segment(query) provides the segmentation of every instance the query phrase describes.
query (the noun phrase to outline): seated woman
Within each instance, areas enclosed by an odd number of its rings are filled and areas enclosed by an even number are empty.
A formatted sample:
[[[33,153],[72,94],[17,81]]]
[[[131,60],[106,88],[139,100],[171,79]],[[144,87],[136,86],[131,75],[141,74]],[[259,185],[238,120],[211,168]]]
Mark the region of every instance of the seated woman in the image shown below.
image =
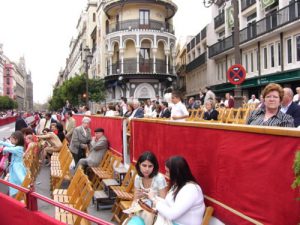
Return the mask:
[[[253,111],[250,115],[247,121],[247,124],[252,125],[272,126],[287,127],[294,127],[294,121],[293,119],[290,115],[282,113],[280,110],[281,101],[282,101],[284,93],[282,88],[279,84],[271,83],[270,82],[264,89],[262,93],[264,102],[264,107]]]
[[[23,162],[24,142],[24,137],[22,132],[21,131],[17,131],[13,133],[12,132],[10,139],[11,143],[0,141],[0,145],[4,145],[3,153],[11,153],[12,155],[10,164],[9,169],[9,182],[21,186],[26,175],[26,169]],[[11,187],[9,187],[9,195],[11,196],[15,196],[18,192],[19,191]]]
[[[136,168],[138,175],[136,175],[134,185],[135,189],[133,207],[137,203],[138,199],[147,198],[149,193],[151,193],[151,196],[158,196],[162,198],[166,197],[167,189],[167,185],[166,181],[164,177],[159,171],[159,167],[157,159],[155,155],[149,151],[145,151],[139,158],[136,164]],[[146,215],[142,213],[136,216],[132,217],[127,224],[130,225],[152,224],[149,218],[145,218]]]
[[[207,111],[204,114],[204,115],[203,119],[206,120],[218,120],[218,118],[219,112],[216,110],[215,109],[212,101],[210,100],[208,100],[207,102],[206,100],[205,107]]]
[[[205,209],[203,194],[201,189],[196,180],[192,174],[187,161],[183,157],[179,156],[175,156],[168,159],[165,164],[166,175],[170,180],[170,189],[166,196],[166,198],[164,199],[149,196],[156,204],[156,208],[159,215],[173,222],[173,224],[181,225],[197,225],[201,224]]]

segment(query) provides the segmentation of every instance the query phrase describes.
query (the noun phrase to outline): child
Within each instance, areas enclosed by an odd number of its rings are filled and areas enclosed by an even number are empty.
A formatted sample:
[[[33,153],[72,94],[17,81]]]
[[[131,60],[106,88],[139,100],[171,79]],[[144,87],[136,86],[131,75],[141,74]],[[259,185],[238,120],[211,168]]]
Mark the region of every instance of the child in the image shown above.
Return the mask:
[[[25,144],[24,139],[24,137],[21,131],[17,131],[11,134],[10,141],[11,143],[0,141],[0,145],[4,145],[3,153],[11,153],[12,155],[10,164],[9,169],[9,182],[21,186],[24,179],[25,179],[26,173],[26,169],[23,162],[24,144]],[[9,195],[14,197],[17,193],[19,191],[11,187],[9,189]]]

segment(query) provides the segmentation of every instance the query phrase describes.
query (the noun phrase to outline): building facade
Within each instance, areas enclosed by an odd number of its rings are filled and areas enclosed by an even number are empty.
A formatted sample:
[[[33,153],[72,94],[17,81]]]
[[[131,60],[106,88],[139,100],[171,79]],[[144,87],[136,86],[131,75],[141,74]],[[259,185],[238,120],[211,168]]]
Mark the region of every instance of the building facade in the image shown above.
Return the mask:
[[[67,60],[67,66],[60,74],[57,83],[59,85],[61,81],[67,79],[78,72],[80,67],[76,65],[81,65],[81,72],[85,71],[85,61],[84,51],[87,46],[91,51],[93,56],[93,60],[88,69],[89,78],[99,78],[104,79],[107,92],[107,102],[118,100],[123,96],[128,98],[141,99],[161,97],[166,88],[176,83],[176,73],[175,69],[176,53],[176,37],[175,39],[172,19],[177,10],[177,6],[170,0],[129,0],[125,2],[120,0],[98,1],[90,1],[85,11],[81,16],[78,28],[79,35],[74,44],[70,56]],[[78,64],[73,60],[76,56],[78,60]]]
[[[246,80],[241,86],[243,95],[249,96],[253,94],[259,95],[263,87],[270,82],[274,82],[294,88],[300,85],[300,2],[289,0],[262,1],[250,0],[238,0],[239,6],[239,29],[241,60],[242,64],[247,71]],[[234,53],[232,9],[231,1],[217,1],[218,4],[214,4],[211,9],[212,11],[213,21],[201,30],[186,46],[187,53],[186,82],[187,96],[197,95],[200,90],[209,85],[215,92],[221,96],[228,92],[233,93],[234,86],[229,83],[226,76],[228,68],[235,64]]]

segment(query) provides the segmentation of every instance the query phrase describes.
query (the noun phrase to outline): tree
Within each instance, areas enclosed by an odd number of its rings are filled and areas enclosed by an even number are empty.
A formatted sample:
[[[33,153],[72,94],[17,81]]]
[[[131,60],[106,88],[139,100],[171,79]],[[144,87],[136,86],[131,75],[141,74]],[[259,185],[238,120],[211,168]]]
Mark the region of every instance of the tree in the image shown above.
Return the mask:
[[[90,100],[95,102],[99,102],[105,99],[105,90],[104,83],[102,79],[92,79],[94,80],[89,79],[89,88]]]
[[[0,110],[16,109],[18,107],[17,102],[7,96],[0,96]]]
[[[54,88],[52,97],[49,102],[49,106],[50,110],[57,110],[63,108],[67,99],[69,102],[74,106],[76,106],[83,102],[84,102],[84,94],[86,90],[85,85],[86,79],[84,75],[79,75],[81,76],[76,76],[64,82],[62,86]],[[89,93],[88,93],[91,101],[99,102],[105,98],[105,93],[104,84],[103,80],[99,79],[89,79],[88,81],[89,89]]]

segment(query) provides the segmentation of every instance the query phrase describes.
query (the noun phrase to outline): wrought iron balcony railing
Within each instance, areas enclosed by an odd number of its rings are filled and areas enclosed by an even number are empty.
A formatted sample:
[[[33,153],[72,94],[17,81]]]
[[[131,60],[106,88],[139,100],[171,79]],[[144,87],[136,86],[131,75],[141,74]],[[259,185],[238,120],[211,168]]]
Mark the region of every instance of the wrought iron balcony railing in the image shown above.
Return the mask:
[[[291,2],[289,5],[279,10],[268,15],[264,18],[259,21],[253,23],[249,23],[247,27],[241,30],[239,34],[240,36],[240,44],[242,44],[252,40],[263,35],[279,28],[300,19],[300,2]],[[234,37],[230,36],[225,39],[216,43],[209,47],[209,56],[210,58],[230,49],[233,48],[233,38]]]
[[[157,30],[174,34],[174,30],[172,24],[164,22],[153,20],[149,20],[149,23],[147,24],[142,24],[141,25],[140,20],[137,19],[133,20],[128,20],[111,23],[109,25],[106,29],[106,34],[118,31],[127,30],[145,29],[150,30]]]

